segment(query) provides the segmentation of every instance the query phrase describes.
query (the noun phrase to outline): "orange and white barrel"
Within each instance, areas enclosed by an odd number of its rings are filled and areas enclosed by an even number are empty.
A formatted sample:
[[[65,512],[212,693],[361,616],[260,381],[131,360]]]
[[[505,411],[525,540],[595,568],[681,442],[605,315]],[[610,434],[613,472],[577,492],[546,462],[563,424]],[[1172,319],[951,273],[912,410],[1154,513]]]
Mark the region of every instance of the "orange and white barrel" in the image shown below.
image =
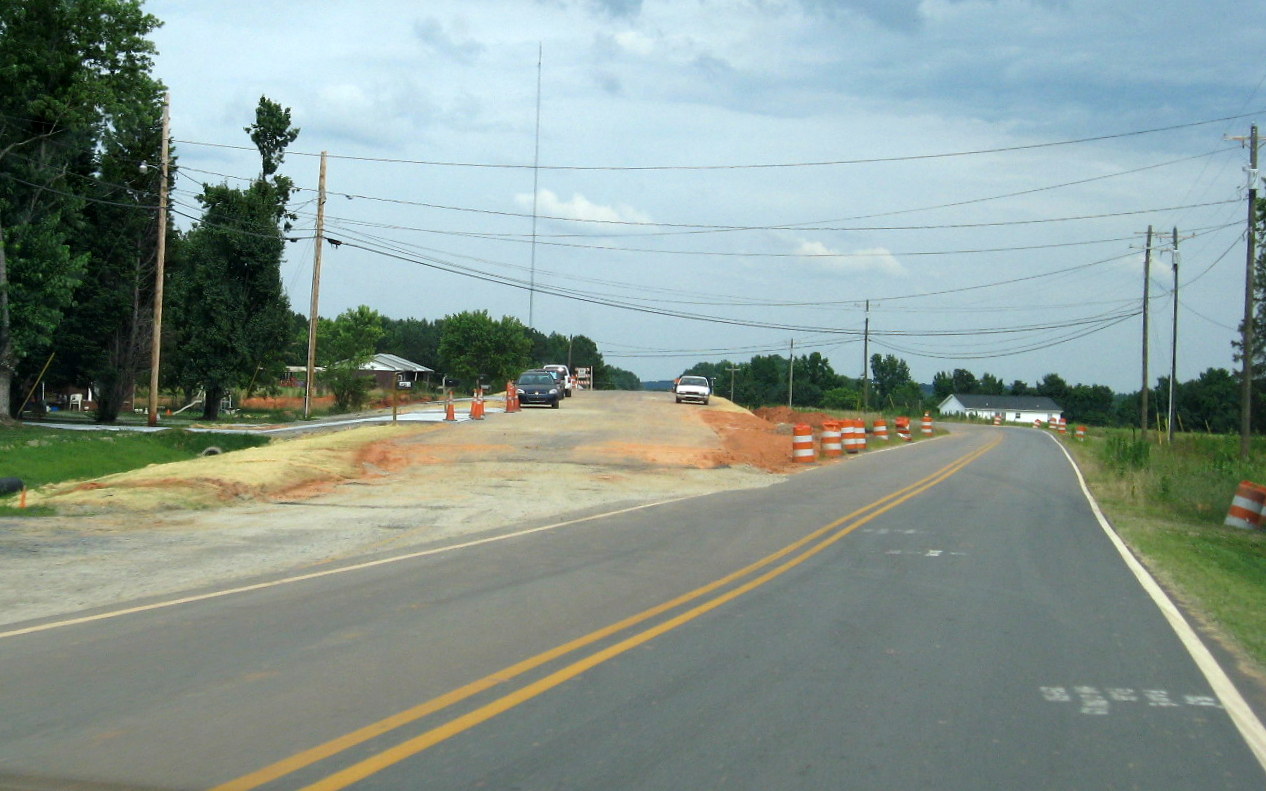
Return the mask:
[[[864,419],[859,418],[855,420],[855,433],[860,452],[867,450],[867,444],[866,423]]]
[[[906,442],[912,441],[909,418],[902,416],[895,419],[896,431],[899,438]]]
[[[1087,427],[1084,425],[1077,425],[1075,433],[1076,439],[1080,441],[1084,441],[1086,437]]]
[[[847,418],[842,421],[843,441],[845,453],[853,454],[857,453],[861,450],[857,434],[856,420],[851,418]]]
[[[921,432],[925,436],[931,436],[933,433],[933,421],[929,413],[926,412],[922,419]]]
[[[833,458],[843,455],[841,423],[836,421],[824,421],[821,436],[821,449],[824,457]]]
[[[1039,417],[1034,419],[1033,427],[1039,429],[1043,428],[1043,421]]]
[[[1225,525],[1244,529],[1253,529],[1261,526],[1264,505],[1266,505],[1266,488],[1249,481],[1241,481],[1236,491],[1224,523]]]
[[[888,441],[889,439],[887,424],[886,419],[882,417],[876,417],[873,423],[873,433],[876,439],[879,440]]]
[[[1002,422],[1002,418],[1001,414],[995,413],[993,420],[993,426],[1000,426]]]
[[[1067,422],[1065,417],[1061,416],[1058,421],[1058,432],[1061,434],[1066,434]]]
[[[793,430],[792,463],[812,463],[816,461],[812,427],[805,424],[796,424]]]

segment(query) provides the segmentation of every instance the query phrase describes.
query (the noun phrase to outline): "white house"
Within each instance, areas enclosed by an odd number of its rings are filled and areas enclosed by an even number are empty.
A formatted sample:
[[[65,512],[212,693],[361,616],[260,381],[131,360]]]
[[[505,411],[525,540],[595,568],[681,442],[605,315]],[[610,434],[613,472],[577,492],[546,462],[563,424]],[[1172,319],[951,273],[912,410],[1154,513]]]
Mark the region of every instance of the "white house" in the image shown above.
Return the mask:
[[[1062,415],[1062,408],[1050,398],[1039,396],[982,395],[977,394],[951,394],[938,407],[942,415],[964,415],[992,420],[997,415],[1001,415],[1003,422],[1031,424],[1036,420],[1045,422],[1059,419]]]

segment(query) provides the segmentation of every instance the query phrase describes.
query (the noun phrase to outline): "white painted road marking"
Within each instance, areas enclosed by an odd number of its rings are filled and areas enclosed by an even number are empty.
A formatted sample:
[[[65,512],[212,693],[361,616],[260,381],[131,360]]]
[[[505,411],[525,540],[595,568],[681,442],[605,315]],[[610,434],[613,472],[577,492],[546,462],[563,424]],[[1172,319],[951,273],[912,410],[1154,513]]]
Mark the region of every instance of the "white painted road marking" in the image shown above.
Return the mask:
[[[1205,707],[1222,709],[1223,707],[1215,697],[1207,695],[1183,695],[1179,703],[1169,691],[1160,689],[1142,689],[1141,695],[1132,688],[1120,687],[1106,687],[1101,691],[1097,686],[1077,685],[1070,688],[1063,686],[1043,686],[1039,688],[1044,701],[1056,703],[1080,702],[1080,713],[1093,716],[1104,716],[1110,713],[1112,703],[1146,703],[1149,708]]]

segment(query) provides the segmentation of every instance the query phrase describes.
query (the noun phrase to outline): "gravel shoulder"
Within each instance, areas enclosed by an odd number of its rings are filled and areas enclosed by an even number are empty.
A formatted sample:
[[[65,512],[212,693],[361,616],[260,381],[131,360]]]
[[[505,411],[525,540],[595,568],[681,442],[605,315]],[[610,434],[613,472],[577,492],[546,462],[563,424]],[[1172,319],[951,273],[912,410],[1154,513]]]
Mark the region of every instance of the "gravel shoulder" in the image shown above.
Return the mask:
[[[14,624],[250,578],[346,562],[373,554],[408,550],[482,532],[536,526],[582,515],[714,492],[771,485],[791,473],[788,438],[772,425],[717,397],[707,406],[675,404],[670,393],[584,392],[566,400],[561,409],[527,409],[515,414],[490,413],[484,421],[376,425],[304,436],[263,447],[42,489],[31,500],[56,507],[59,517],[0,520],[0,623]]]

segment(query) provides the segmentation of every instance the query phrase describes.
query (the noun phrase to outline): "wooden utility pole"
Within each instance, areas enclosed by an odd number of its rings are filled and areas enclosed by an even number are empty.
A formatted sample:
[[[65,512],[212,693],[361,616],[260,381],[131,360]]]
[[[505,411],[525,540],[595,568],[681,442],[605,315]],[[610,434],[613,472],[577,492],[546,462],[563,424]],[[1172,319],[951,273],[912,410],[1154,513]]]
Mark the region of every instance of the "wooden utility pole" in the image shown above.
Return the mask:
[[[1142,314],[1142,385],[1140,395],[1140,426],[1143,439],[1146,440],[1149,420],[1148,400],[1149,386],[1148,352],[1149,348],[1149,296],[1150,264],[1153,228],[1150,224],[1147,230],[1144,263]]]
[[[323,150],[320,160],[317,209],[315,232],[313,276],[311,292],[308,345],[304,406],[304,419],[310,418],[314,391],[315,371],[316,337],[318,322],[319,291],[322,251],[324,240],[324,211],[326,199],[326,168],[327,154]]]
[[[1179,275],[1179,255],[1178,246],[1179,240],[1177,228],[1174,226],[1172,238],[1173,305],[1171,336],[1171,366],[1169,382],[1167,430],[1167,442],[1172,445],[1174,437],[1174,427],[1176,416],[1175,389],[1178,333]]]
[[[731,374],[730,402],[734,402],[735,380],[735,374],[738,369],[737,367],[732,366],[727,369]]]
[[[862,411],[868,411],[870,385],[869,374],[869,300],[865,300],[865,307],[864,333],[863,344],[862,396]]]
[[[149,394],[147,405],[147,426],[157,427],[158,415],[158,397],[160,374],[161,342],[165,271],[165,252],[167,223],[170,117],[170,91],[164,94],[162,121],[162,137],[160,147],[160,180],[156,256],[156,265],[151,348],[151,364]]]
[[[1242,340],[1241,425],[1240,459],[1248,459],[1251,447],[1251,411],[1254,344],[1254,294],[1256,215],[1258,169],[1258,127],[1252,125],[1249,139],[1250,161],[1248,171],[1247,247]]]
[[[793,400],[794,372],[794,339],[791,339],[789,349],[789,368],[788,391],[788,407],[791,408]]]

